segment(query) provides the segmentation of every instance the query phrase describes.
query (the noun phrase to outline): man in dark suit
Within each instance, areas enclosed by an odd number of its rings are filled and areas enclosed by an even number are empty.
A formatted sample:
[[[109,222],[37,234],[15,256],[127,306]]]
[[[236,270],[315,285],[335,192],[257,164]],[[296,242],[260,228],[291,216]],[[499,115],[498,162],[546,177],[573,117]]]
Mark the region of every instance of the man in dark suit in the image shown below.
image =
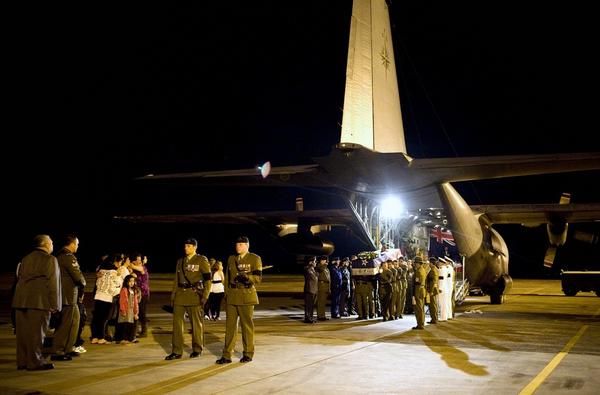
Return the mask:
[[[314,307],[316,302],[318,289],[318,276],[315,270],[316,262],[316,256],[312,256],[307,259],[304,274],[305,278],[304,289],[305,306],[305,310],[304,323],[315,323],[316,321],[314,318]]]
[[[253,316],[254,308],[259,302],[255,285],[260,283],[262,279],[262,262],[260,256],[249,252],[249,240],[245,235],[237,238],[235,247],[237,255],[229,256],[225,277],[226,290],[225,297],[227,302],[226,317],[226,327],[225,342],[222,357],[215,362],[219,364],[232,363],[231,358],[236,342],[238,323],[238,317],[241,327],[243,346],[243,356],[239,361],[243,363],[251,362],[254,354],[254,329]]]
[[[77,339],[80,318],[80,314],[78,306],[78,290],[85,287],[86,283],[78,262],[74,254],[78,251],[79,239],[73,235],[66,235],[64,245],[57,255],[57,258],[61,274],[62,296],[62,309],[60,315],[60,321],[56,329],[52,345],[52,360],[71,360],[73,356],[80,355],[72,350]]]
[[[17,369],[38,370],[45,370],[54,368],[53,364],[47,362],[43,359],[42,352],[43,343],[49,323],[51,313],[60,310],[62,304],[61,297],[60,270],[56,258],[50,255],[53,250],[53,243],[49,235],[39,235],[34,238],[35,250],[22,259],[19,269],[18,278],[12,305],[15,310],[16,316],[17,360]]]

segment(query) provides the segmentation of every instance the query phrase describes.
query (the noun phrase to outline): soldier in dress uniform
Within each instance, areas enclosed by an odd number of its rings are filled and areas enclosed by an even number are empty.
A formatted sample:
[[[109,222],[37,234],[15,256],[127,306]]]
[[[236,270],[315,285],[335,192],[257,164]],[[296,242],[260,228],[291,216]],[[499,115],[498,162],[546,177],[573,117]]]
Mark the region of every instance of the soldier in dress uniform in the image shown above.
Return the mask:
[[[314,308],[316,301],[318,289],[318,276],[315,270],[316,262],[316,257],[312,256],[307,258],[304,270],[305,281],[304,286],[305,310],[304,323],[315,323],[314,314]]]
[[[54,369],[54,365],[45,361],[42,355],[43,342],[49,325],[50,314],[60,310],[62,305],[61,294],[60,271],[57,260],[54,256],[50,255],[53,250],[53,243],[49,235],[39,235],[34,238],[35,250],[23,258],[19,266],[18,275],[12,306],[15,310],[16,325],[17,361],[17,369],[38,370]]]
[[[249,240],[245,235],[237,238],[235,247],[237,255],[229,256],[225,276],[225,283],[226,287],[225,296],[227,304],[226,313],[226,325],[225,342],[221,358],[216,361],[217,364],[231,363],[232,354],[236,341],[238,326],[238,318],[241,326],[243,349],[243,356],[239,361],[243,363],[252,361],[254,354],[254,329],[253,316],[254,308],[259,302],[255,286],[262,281],[262,262],[260,256],[249,252]]]
[[[429,295],[429,304],[430,320],[428,323],[432,324],[436,324],[438,321],[438,312],[439,308],[438,304],[439,284],[438,286],[439,275],[439,271],[436,265],[436,258],[433,257],[429,259],[429,272],[426,278],[426,288]]]
[[[340,301],[342,289],[342,274],[340,266],[340,257],[333,257],[331,260],[331,264],[329,268],[330,272],[331,305],[331,318],[340,318]]]
[[[325,308],[327,300],[328,295],[330,291],[330,274],[327,263],[328,259],[326,255],[319,257],[319,262],[316,269],[318,274],[318,285],[317,308],[317,319],[321,321],[328,320],[325,313]]]
[[[78,251],[79,239],[74,235],[66,235],[64,245],[57,255],[57,258],[61,273],[62,295],[62,309],[60,315],[60,321],[56,329],[52,343],[52,353],[51,360],[71,360],[73,356],[80,355],[72,350],[77,339],[80,317],[79,309],[77,304],[79,287],[85,287],[86,281],[80,269],[77,259],[74,254]]]
[[[384,322],[391,319],[391,303],[393,292],[393,281],[394,273],[389,267],[391,261],[387,261],[382,263],[380,269],[381,271],[379,279],[380,284],[379,289],[379,296],[381,303],[381,313]]]
[[[186,311],[190,320],[192,329],[192,351],[189,358],[195,358],[201,355],[204,344],[203,321],[204,314],[203,307],[208,299],[211,287],[212,277],[208,259],[204,256],[196,253],[198,243],[196,239],[190,238],[184,242],[185,257],[178,259],[171,297],[171,303],[173,307],[172,353],[166,356],[165,360],[181,359],[183,347],[184,316]]]
[[[340,301],[340,310],[341,316],[346,317],[352,314],[351,296],[351,275],[349,267],[349,258],[343,258],[341,265],[342,283]]]
[[[427,274],[424,263],[421,257],[418,256],[414,258],[414,294],[413,296],[414,300],[413,304],[417,325],[411,329],[424,329],[425,321],[425,316],[424,307],[426,296],[425,284],[427,276]]]

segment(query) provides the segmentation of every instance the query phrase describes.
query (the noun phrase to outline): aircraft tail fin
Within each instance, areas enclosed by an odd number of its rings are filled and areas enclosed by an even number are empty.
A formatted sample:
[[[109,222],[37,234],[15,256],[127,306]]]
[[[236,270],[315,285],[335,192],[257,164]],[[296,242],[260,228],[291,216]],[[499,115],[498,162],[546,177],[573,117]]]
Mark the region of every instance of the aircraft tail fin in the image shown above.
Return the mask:
[[[354,0],[353,5],[349,44],[341,139],[339,143],[348,143],[359,144],[374,151],[387,153],[396,152],[406,153],[406,149],[402,119],[388,8],[386,0]]]

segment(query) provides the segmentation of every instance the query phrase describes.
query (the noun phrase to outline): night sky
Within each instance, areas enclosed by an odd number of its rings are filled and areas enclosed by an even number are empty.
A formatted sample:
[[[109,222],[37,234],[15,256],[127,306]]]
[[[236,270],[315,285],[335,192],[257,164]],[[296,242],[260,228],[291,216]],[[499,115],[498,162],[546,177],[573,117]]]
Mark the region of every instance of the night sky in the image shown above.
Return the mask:
[[[309,158],[327,154],[340,136],[351,1],[259,1],[199,2],[193,8],[169,4],[46,6],[15,5],[7,14],[9,31],[5,56],[6,115],[3,163],[8,184],[4,186],[7,244],[4,271],[8,271],[28,249],[34,234],[49,233],[56,238],[68,231],[80,235],[80,260],[85,269],[93,269],[103,253],[138,250],[150,255],[155,271],[170,271],[182,249],[181,241],[190,234],[200,239],[200,252],[223,259],[231,252],[232,240],[240,232],[251,235],[252,249],[267,258],[266,265],[290,260],[261,229],[245,227],[135,225],[116,223],[111,218],[118,214],[197,211],[273,208],[292,209],[294,196],[304,195],[307,208],[337,204],[334,198],[306,190],[287,190],[272,200],[274,192],[141,185],[132,179],[145,174],[250,167],[268,160],[274,165],[309,163]],[[395,0],[391,7],[392,29],[408,151],[414,157],[435,157],[599,151],[597,120],[597,26],[591,4],[574,6],[509,2],[461,4]],[[457,184],[469,204],[557,202],[562,191],[572,192],[572,202],[600,201],[597,171],[577,174],[528,177]],[[499,228],[511,250],[511,272],[519,275],[540,274],[546,244],[545,230],[505,226]],[[574,242],[564,249],[562,262],[599,261],[598,248]]]

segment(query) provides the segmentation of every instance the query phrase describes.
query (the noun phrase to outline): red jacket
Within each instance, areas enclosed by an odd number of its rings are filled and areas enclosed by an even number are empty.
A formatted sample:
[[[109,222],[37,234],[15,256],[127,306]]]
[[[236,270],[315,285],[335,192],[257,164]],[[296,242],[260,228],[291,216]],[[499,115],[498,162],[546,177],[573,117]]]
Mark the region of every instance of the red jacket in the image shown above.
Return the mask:
[[[121,290],[119,300],[119,311],[120,315],[125,316],[127,315],[128,307],[129,288],[123,287]],[[137,316],[139,314],[139,310],[138,301],[139,291],[135,288],[133,301],[134,305],[133,308],[134,316]]]

